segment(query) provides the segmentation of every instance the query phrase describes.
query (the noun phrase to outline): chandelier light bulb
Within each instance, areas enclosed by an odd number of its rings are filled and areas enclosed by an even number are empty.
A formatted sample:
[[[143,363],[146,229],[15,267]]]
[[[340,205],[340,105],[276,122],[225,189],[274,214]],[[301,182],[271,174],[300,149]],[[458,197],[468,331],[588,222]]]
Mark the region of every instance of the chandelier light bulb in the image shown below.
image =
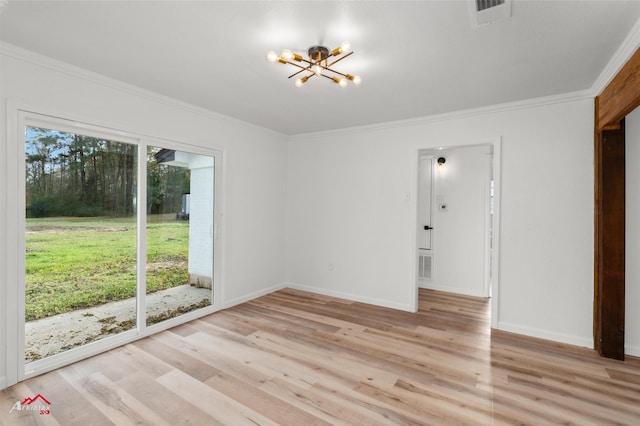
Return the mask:
[[[313,65],[312,68],[313,72],[317,75],[321,75],[322,73],[322,67],[318,65]]]
[[[349,49],[350,47],[350,43],[346,42],[343,42],[340,46],[336,48],[331,51],[331,55],[333,56],[337,56],[343,53]]]
[[[351,74],[346,74],[346,78],[351,81],[355,84],[357,85],[361,83],[361,77],[359,76],[355,76]]]
[[[311,76],[305,76],[301,78],[296,80],[294,84],[295,86],[296,87],[300,87],[305,83],[307,82],[310,77]]]
[[[269,51],[266,56],[266,58],[268,61],[273,63],[274,62],[277,60],[278,56],[275,52],[271,51]]]
[[[343,79],[340,79],[339,83],[338,83],[340,87],[346,87],[347,85],[347,81]]]
[[[281,54],[281,56],[287,60],[291,60],[293,56],[293,53],[288,49],[284,49]]]

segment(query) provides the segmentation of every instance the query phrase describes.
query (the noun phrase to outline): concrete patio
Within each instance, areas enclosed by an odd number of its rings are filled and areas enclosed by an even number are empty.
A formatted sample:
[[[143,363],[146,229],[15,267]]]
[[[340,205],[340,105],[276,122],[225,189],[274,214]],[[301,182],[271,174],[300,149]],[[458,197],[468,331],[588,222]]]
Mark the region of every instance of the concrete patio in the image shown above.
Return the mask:
[[[25,326],[25,358],[27,362],[36,360],[74,348],[135,327],[136,298],[130,298],[119,301],[27,322]],[[148,324],[155,323],[208,305],[212,302],[211,289],[199,288],[188,285],[182,285],[150,294],[146,296]]]

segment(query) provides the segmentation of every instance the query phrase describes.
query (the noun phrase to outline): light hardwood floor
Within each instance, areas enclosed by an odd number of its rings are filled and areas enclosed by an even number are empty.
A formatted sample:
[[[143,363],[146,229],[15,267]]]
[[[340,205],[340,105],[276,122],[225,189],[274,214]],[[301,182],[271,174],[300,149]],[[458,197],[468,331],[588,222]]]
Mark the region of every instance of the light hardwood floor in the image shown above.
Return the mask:
[[[413,314],[292,290],[283,290],[26,381],[0,393],[0,417],[6,424],[115,425],[139,424],[160,425],[310,425],[331,424],[388,425],[449,424],[602,424],[640,424],[640,362],[637,358],[621,362],[599,358],[594,351],[490,330],[488,304],[485,300],[430,291],[420,290],[420,312]],[[33,412],[8,412],[16,401],[40,393],[51,401],[51,414],[41,416]]]

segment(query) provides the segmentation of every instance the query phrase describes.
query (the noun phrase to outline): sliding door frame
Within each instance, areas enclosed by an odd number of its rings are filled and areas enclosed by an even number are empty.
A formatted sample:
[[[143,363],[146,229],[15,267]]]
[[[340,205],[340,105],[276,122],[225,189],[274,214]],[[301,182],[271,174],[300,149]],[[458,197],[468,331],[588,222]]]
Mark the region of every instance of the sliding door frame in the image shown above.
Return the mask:
[[[223,151],[116,129],[112,127],[93,124],[88,124],[85,120],[74,118],[56,112],[10,102],[7,106],[7,154],[6,165],[7,204],[6,219],[7,231],[5,244],[7,253],[6,290],[6,387],[18,382],[125,344],[214,312],[222,308],[224,292],[223,250],[224,246],[224,162]],[[146,230],[147,216],[139,201],[136,213],[137,236],[136,253],[137,278],[136,313],[136,325],[133,329],[29,363],[25,363],[25,231],[26,227],[25,208],[25,126],[48,128],[137,145],[137,172],[136,199],[146,201],[147,146],[157,146],[212,157],[214,161],[214,180],[213,263],[212,305],[146,326]]]

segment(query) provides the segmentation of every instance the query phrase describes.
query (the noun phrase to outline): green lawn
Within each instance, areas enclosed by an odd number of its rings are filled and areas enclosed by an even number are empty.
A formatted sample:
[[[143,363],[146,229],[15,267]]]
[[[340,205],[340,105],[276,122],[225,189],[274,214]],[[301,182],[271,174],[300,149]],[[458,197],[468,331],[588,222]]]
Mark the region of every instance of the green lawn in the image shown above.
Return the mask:
[[[43,219],[27,219],[26,250],[26,317],[27,321],[135,296],[136,292],[136,231],[135,218],[47,218]],[[150,217],[147,228],[147,293],[187,283],[188,275],[187,268],[189,228],[188,221],[172,221],[172,215],[158,216]]]

